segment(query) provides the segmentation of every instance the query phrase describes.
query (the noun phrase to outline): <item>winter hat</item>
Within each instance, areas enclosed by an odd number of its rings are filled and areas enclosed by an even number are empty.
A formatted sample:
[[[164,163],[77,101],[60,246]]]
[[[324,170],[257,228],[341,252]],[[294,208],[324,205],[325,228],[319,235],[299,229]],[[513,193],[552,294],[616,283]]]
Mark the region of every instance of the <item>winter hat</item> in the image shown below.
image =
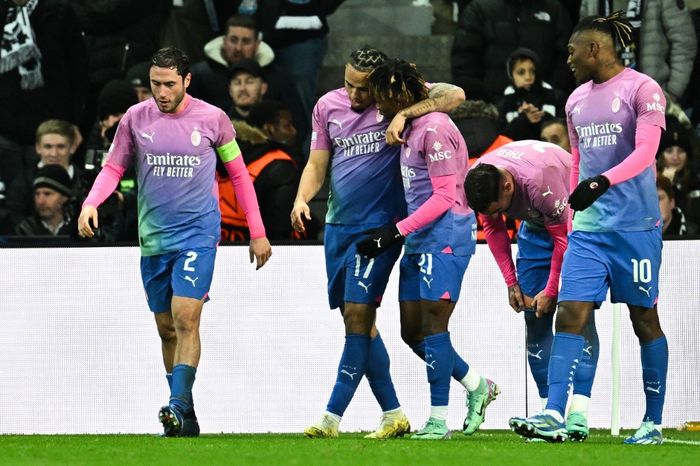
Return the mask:
[[[522,47],[513,51],[513,52],[509,57],[506,64],[507,75],[511,83],[513,81],[512,72],[516,61],[523,59],[529,59],[533,61],[535,65],[535,82],[541,82],[541,72],[540,59],[536,52],[528,48]]]
[[[125,78],[126,82],[130,84],[133,87],[143,87],[150,88],[150,78],[149,74],[151,63],[146,61],[135,64],[127,71]]]
[[[123,80],[112,80],[103,87],[97,99],[97,116],[99,120],[103,120],[112,115],[121,114],[125,113],[128,108],[138,103],[136,95],[130,84]]]
[[[33,183],[34,189],[42,187],[49,188],[62,194],[68,197],[72,194],[70,177],[65,169],[61,165],[55,164],[48,164],[39,169]]]
[[[693,148],[689,131],[676,120],[670,117],[667,121],[667,127],[661,137],[659,145],[658,153],[663,153],[668,148],[672,146],[677,146],[683,149],[686,153],[689,160],[693,155]]]

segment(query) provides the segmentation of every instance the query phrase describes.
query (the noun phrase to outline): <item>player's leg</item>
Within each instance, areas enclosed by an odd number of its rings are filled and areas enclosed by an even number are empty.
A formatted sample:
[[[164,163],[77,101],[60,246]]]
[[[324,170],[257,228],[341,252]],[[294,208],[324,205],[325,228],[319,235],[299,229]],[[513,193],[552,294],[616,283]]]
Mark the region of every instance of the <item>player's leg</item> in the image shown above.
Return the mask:
[[[566,422],[568,436],[571,441],[584,441],[588,436],[589,432],[587,414],[600,351],[599,346],[599,341],[595,323],[595,312],[591,312],[589,321],[583,331],[584,341],[584,346],[581,359],[574,374],[572,398]]]
[[[523,313],[526,326],[526,335],[527,357],[531,373],[538,389],[538,393],[541,400],[542,410],[546,406],[546,402],[548,397],[548,369],[553,338],[553,325],[554,313],[546,314],[540,318],[536,317],[534,310],[526,309]]]

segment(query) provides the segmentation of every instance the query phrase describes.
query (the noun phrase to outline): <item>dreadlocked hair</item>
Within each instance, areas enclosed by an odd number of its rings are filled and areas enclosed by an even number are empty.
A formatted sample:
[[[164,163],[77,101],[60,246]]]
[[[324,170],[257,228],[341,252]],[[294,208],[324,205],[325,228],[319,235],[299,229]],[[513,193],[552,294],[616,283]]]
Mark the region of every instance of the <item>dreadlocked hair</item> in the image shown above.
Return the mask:
[[[368,45],[364,45],[351,53],[348,60],[347,64],[349,64],[358,71],[363,72],[370,72],[388,60],[388,56],[384,53],[375,48]]]
[[[372,96],[375,100],[387,101],[393,101],[398,103],[403,107],[411,105],[428,97],[428,90],[425,84],[425,80],[418,72],[415,65],[401,59],[394,59],[385,63],[373,71],[369,76],[369,89]]]
[[[618,53],[626,47],[630,46],[633,42],[633,38],[632,33],[633,29],[630,23],[626,18],[622,10],[618,10],[607,16],[590,16],[582,19],[576,26],[573,32],[578,32],[584,30],[592,30],[599,31],[608,35],[612,38]]]

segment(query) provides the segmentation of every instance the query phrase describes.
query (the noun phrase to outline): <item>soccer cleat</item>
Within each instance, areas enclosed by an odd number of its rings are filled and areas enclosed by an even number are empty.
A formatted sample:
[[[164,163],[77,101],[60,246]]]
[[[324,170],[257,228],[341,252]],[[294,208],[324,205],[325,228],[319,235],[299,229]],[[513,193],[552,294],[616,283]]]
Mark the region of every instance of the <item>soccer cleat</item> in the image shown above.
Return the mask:
[[[393,414],[383,414],[381,420],[380,424],[377,430],[365,436],[364,438],[373,439],[386,439],[402,437],[411,430],[410,424],[408,419],[402,410]]]
[[[653,421],[644,421],[636,432],[631,436],[625,439],[623,443],[629,445],[659,445],[663,443],[663,438],[662,434],[655,426]]]
[[[174,406],[166,405],[161,408],[158,414],[158,420],[162,423],[164,430],[163,436],[168,437],[174,437],[178,436],[182,428],[183,422],[183,416]]]
[[[463,425],[463,433],[466,435],[471,435],[476,432],[484,421],[486,408],[500,393],[500,389],[492,380],[481,377],[478,388],[474,391],[469,393],[467,402],[468,408],[468,413]]]
[[[326,413],[325,413],[318,422],[304,430],[304,435],[309,438],[337,438],[339,434],[338,429],[339,423]]]
[[[200,429],[196,415],[193,409],[190,411],[183,414],[183,420],[182,427],[179,433],[179,437],[198,437],[200,433]]]
[[[441,420],[430,417],[423,427],[417,432],[411,436],[411,439],[422,440],[445,440],[450,439],[451,435],[445,420]]]
[[[572,441],[583,442],[589,436],[589,431],[586,414],[579,412],[570,412],[566,420],[566,427],[568,438]]]
[[[565,423],[559,421],[549,414],[539,414],[525,419],[521,418],[510,418],[509,423],[513,431],[526,438],[537,438],[545,440],[549,442],[562,442],[567,440],[567,431]]]

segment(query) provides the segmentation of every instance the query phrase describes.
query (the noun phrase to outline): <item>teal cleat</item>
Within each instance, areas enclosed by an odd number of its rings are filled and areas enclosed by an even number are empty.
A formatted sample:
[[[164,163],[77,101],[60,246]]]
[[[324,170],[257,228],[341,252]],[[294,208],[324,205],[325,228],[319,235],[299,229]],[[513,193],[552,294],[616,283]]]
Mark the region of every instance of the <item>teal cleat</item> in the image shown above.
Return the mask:
[[[525,438],[538,438],[552,443],[565,441],[568,437],[566,426],[564,422],[560,422],[555,418],[548,414],[539,414],[526,419],[520,418],[511,418],[509,424],[514,431]]]
[[[636,432],[631,436],[625,439],[623,443],[629,445],[661,445],[663,442],[663,438],[662,434],[655,426],[653,421],[644,421]]]
[[[420,430],[410,437],[411,439],[422,440],[445,440],[450,439],[451,433],[448,428],[445,420],[439,420],[431,417]]]
[[[582,442],[586,440],[589,434],[589,430],[586,415],[581,412],[570,412],[566,420],[566,429],[569,440],[573,441]]]
[[[485,419],[485,412],[487,407],[500,393],[499,387],[491,380],[482,377],[478,387],[475,391],[468,394],[468,413],[463,425],[463,433],[466,435],[471,435],[478,430]]]

